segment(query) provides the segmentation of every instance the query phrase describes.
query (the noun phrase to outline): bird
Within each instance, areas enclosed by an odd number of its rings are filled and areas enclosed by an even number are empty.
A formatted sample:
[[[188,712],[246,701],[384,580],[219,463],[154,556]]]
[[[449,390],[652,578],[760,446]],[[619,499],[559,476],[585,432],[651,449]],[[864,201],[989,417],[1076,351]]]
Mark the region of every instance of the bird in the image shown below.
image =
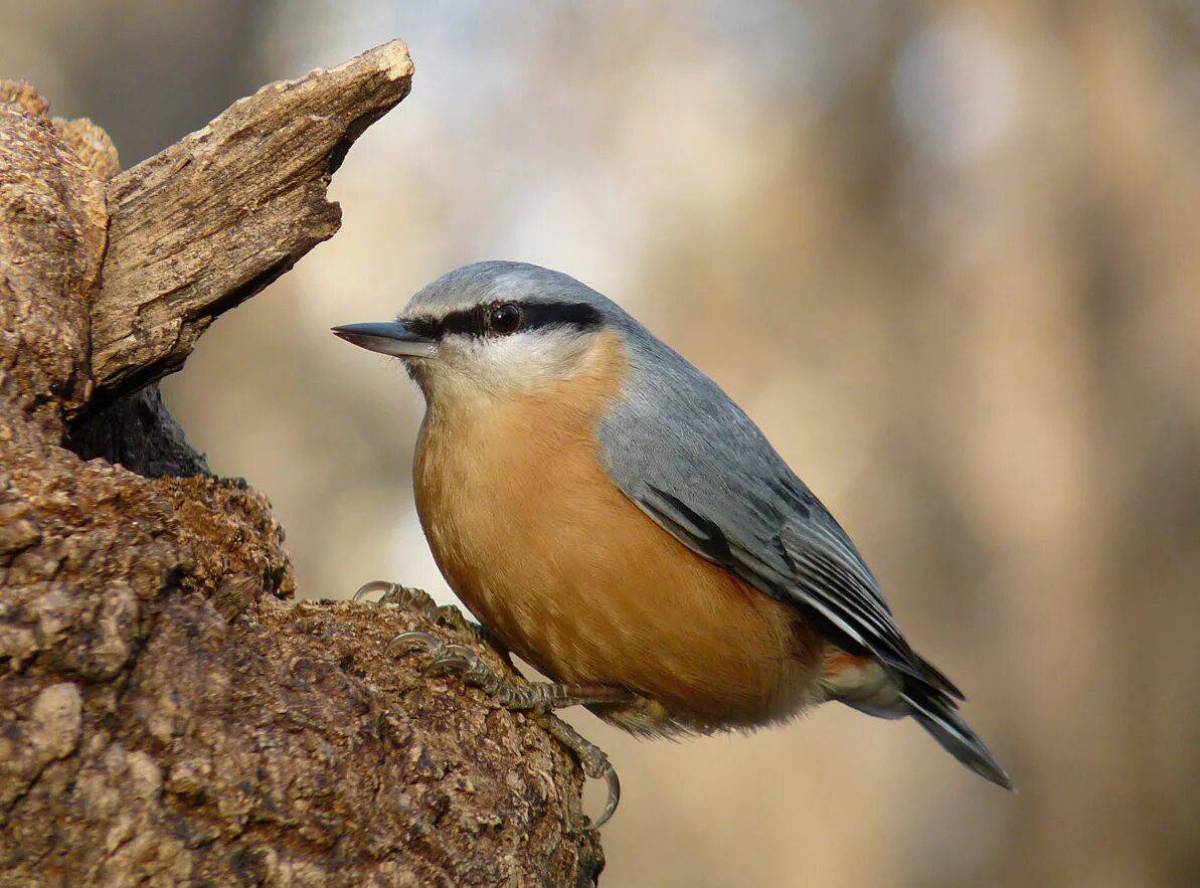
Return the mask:
[[[811,706],[834,700],[874,717],[913,719],[960,763],[987,780],[1012,791],[1014,782],[958,712],[963,692],[909,644],[859,550],[831,513],[786,463],[752,420],[719,386],[610,299],[564,273],[525,263],[488,260],[454,269],[415,293],[395,321],[341,325],[331,332],[354,345],[400,359],[424,396],[426,408],[415,448],[413,482],[416,510],[434,559],[450,588],[480,622],[480,635],[537,668],[550,682],[512,683],[496,675],[465,645],[446,645],[425,632],[409,632],[397,641],[429,647],[444,671],[458,671],[511,708],[545,711],[583,704],[602,719],[639,736],[674,736],[756,728],[789,720]],[[589,776],[609,779],[609,800],[596,825],[611,817],[620,795],[619,781],[603,753],[556,718],[553,733],[576,752]]]

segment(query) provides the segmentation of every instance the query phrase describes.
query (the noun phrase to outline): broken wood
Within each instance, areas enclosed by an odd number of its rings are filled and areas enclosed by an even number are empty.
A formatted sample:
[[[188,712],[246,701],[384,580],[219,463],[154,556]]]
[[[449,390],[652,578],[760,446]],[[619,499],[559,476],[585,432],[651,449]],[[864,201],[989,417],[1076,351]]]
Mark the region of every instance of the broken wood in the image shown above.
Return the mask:
[[[92,307],[92,373],[101,396],[133,390],[180,367],[211,320],[267,286],[318,243],[331,237],[340,227],[340,208],[326,198],[326,188],[349,148],[364,130],[408,95],[414,70],[404,44],[392,41],[334,69],[315,71],[300,79],[270,84],[231,106],[207,126],[108,182],[109,242],[102,279]]]

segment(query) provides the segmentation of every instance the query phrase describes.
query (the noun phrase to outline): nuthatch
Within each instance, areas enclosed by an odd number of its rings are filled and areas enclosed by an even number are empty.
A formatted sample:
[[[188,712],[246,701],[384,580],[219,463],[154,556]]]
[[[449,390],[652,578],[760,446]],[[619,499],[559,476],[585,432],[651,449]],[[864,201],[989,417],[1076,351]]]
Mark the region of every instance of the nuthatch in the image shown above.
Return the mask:
[[[450,650],[418,632],[441,659],[512,707],[545,710],[579,703],[613,724],[639,735],[702,733],[781,722],[814,704],[834,699],[875,717],[912,717],[958,761],[993,783],[1012,789],[1008,775],[956,711],[962,692],[907,643],[863,558],[836,520],[779,456],[753,422],[717,385],[610,300],[565,274],[515,262],[484,262],[452,271],[418,292],[395,322],[347,325],[332,331],[356,345],[402,359],[428,403],[415,454],[414,487],[419,518],[441,573],[490,638],[536,667],[554,683],[511,686],[498,679],[463,645]],[[610,776],[609,816],[616,803],[617,781],[602,754],[556,719],[559,736],[576,750],[590,776]]]

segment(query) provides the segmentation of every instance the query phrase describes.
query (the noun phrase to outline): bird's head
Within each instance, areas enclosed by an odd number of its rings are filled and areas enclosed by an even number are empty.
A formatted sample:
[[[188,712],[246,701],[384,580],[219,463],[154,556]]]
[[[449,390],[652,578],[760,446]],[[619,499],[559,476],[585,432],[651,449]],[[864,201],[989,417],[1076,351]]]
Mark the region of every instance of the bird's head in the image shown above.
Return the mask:
[[[528,392],[573,377],[588,367],[607,331],[614,334],[628,317],[611,301],[567,275],[530,265],[507,262],[484,262],[462,267],[445,275],[415,294],[395,321],[347,325],[333,328],[335,335],[369,350],[401,358],[431,403],[444,398],[472,399]]]

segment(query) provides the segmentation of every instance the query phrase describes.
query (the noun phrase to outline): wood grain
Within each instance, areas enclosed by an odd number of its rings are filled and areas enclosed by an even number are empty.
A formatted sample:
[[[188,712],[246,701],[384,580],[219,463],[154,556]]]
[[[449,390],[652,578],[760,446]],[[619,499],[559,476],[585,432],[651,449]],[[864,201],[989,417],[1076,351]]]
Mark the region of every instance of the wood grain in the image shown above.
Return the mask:
[[[314,71],[300,79],[269,84],[250,97],[239,100],[207,126],[108,182],[110,245],[92,312],[92,372],[100,399],[137,388],[179,368],[211,321],[268,285],[317,244],[331,237],[340,227],[340,208],[325,196],[332,176],[358,135],[408,94],[414,69],[405,44],[396,40],[371,50],[338,67]]]

